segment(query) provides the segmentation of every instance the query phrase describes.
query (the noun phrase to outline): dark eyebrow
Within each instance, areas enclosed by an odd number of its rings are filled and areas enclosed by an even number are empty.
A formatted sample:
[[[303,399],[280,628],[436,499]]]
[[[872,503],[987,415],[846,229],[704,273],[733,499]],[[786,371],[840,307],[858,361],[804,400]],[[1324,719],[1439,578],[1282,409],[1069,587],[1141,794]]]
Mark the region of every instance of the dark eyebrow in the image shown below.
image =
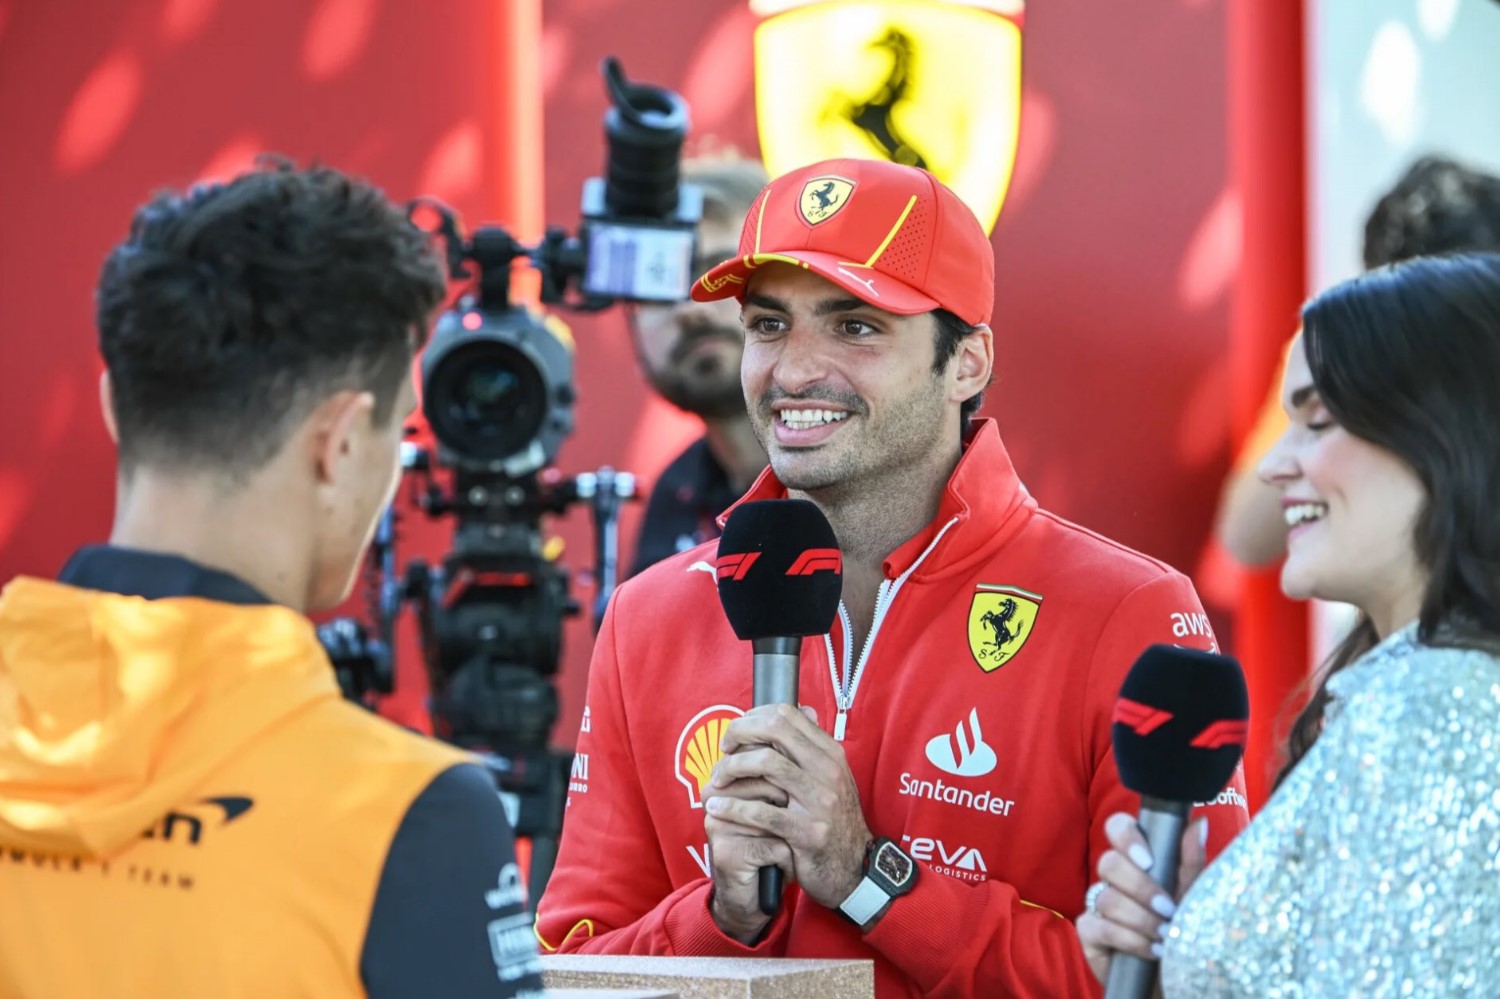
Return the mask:
[[[820,317],[851,311],[877,308],[857,298],[851,297],[825,299],[818,302],[814,308],[814,315]],[[780,299],[762,294],[748,294],[742,302],[745,307],[753,306],[786,313],[791,311],[788,305]]]
[[[786,304],[780,300],[763,294],[748,294],[742,301],[742,308],[753,306],[775,311],[788,312],[790,311]]]
[[[1316,387],[1312,385],[1307,385],[1294,390],[1289,397],[1290,407],[1293,409],[1300,409],[1307,403],[1309,399],[1317,395]]]

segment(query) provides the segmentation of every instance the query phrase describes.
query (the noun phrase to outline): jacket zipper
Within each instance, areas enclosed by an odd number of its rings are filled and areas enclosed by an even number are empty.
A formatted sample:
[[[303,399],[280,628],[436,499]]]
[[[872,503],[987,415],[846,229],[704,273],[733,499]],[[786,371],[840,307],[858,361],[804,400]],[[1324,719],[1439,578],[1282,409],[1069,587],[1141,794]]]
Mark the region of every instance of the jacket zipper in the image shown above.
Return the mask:
[[[835,740],[841,742],[845,740],[849,713],[852,708],[863,671],[883,622],[898,592],[907,580],[926,559],[946,533],[958,522],[958,517],[950,519],[912,565],[894,580],[883,580],[879,586],[872,625],[857,661],[850,667],[853,652],[851,623],[842,599],[839,604],[839,615],[843,633],[844,654],[842,671],[837,665],[830,635],[825,634],[825,645],[837,708],[833,732]]]

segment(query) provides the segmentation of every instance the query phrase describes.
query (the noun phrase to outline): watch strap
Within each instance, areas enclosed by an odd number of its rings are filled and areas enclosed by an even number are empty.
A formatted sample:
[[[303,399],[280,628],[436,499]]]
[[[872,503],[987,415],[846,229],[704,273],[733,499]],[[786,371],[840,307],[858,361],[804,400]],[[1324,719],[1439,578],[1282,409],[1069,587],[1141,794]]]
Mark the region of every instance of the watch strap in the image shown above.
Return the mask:
[[[891,896],[876,882],[866,876],[860,882],[856,888],[839,906],[841,912],[857,925],[864,927],[874,921],[891,902]]]

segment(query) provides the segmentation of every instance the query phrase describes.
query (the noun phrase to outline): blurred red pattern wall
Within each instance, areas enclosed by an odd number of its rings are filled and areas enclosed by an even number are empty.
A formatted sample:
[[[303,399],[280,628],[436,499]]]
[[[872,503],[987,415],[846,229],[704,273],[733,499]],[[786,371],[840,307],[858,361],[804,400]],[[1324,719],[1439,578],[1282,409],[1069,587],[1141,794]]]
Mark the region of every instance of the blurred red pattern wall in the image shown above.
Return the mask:
[[[155,188],[233,173],[261,149],[325,162],[371,177],[397,199],[435,193],[458,208],[468,222],[497,221],[493,188],[499,96],[491,92],[494,0],[419,4],[411,0],[264,0],[253,5],[204,0],[0,0],[0,398],[0,575],[54,572],[75,546],[107,535],[113,490],[112,451],[97,415],[91,288],[106,250],[124,234],[133,207]],[[1015,180],[996,232],[998,377],[987,399],[1026,482],[1044,505],[1194,573],[1223,638],[1234,580],[1205,555],[1214,497],[1229,460],[1226,331],[1240,243],[1239,201],[1227,181],[1225,13],[1221,0],[1138,0],[1130,4],[1034,0],[1027,9],[1022,134]],[[601,57],[618,54],[631,76],[677,88],[693,105],[696,142],[755,150],[750,14],[745,0],[546,0],[541,44],[546,222],[575,226],[580,184],[603,164]],[[612,464],[652,478],[693,430],[628,376],[633,360],[620,316],[570,317],[579,348],[579,431],[563,450],[564,472]],[[557,742],[570,745],[580,718],[590,636],[586,620],[568,626]],[[421,725],[421,667],[407,654],[389,714]],[[440,555],[447,528],[408,517],[403,554]],[[557,528],[576,567],[592,548],[581,511]]]

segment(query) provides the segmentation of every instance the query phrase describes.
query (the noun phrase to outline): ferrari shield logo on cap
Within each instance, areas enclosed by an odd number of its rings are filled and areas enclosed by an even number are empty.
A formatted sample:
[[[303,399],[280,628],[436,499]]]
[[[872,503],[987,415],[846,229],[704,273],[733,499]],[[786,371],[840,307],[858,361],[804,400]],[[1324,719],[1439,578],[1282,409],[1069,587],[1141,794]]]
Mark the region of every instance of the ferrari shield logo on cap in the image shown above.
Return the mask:
[[[801,216],[809,225],[817,225],[830,219],[841,211],[848,202],[855,186],[853,182],[837,176],[826,175],[811,179],[805,184],[799,197],[798,209]]]
[[[880,158],[928,170],[969,205],[987,232],[993,228],[1010,182],[1019,133],[1022,0],[970,0],[920,3],[904,0],[751,0],[751,9],[764,16],[755,33],[756,99],[759,136],[764,161],[773,178],[812,162],[845,157]],[[811,183],[798,202],[803,219],[813,226],[837,213],[843,201],[817,202]],[[826,198],[848,193],[836,188],[823,191]]]
[[[979,584],[972,599],[967,628],[970,649],[976,663],[984,672],[990,673],[1004,665],[1020,651],[1032,634],[1043,596],[1017,587]]]

